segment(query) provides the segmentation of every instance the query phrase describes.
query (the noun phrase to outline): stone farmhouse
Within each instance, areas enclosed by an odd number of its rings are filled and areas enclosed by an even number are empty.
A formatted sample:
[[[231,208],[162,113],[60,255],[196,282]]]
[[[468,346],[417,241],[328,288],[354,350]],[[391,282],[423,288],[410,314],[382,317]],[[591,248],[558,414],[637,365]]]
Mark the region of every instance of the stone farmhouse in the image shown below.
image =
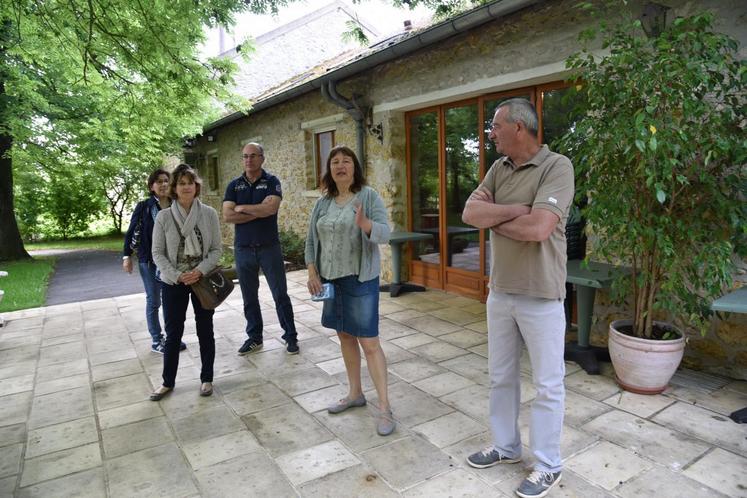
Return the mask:
[[[550,144],[568,128],[566,105],[562,98],[568,87],[565,58],[582,48],[577,36],[583,29],[597,25],[600,20],[577,8],[578,0],[497,0],[425,28],[411,29],[365,48],[345,48],[323,52],[326,43],[338,43],[349,13],[341,2],[298,21],[295,26],[264,35],[279,44],[275,48],[259,46],[258,56],[262,63],[242,72],[238,84],[252,86],[253,109],[248,113],[231,113],[206,126],[185,151],[185,160],[198,168],[205,180],[204,200],[219,209],[226,184],[242,172],[241,147],[248,142],[263,143],[266,153],[265,169],[282,179],[284,194],[278,218],[282,228],[305,236],[311,210],[319,195],[319,180],[326,165],[326,153],[333,145],[345,144],[356,150],[364,164],[369,184],[383,196],[393,230],[433,233],[432,239],[409,244],[404,253],[402,273],[408,281],[482,300],[486,299],[489,270],[488,234],[461,223],[463,204],[497,156],[486,136],[493,111],[501,100],[518,96],[533,100],[539,112],[541,140]],[[668,7],[668,19],[708,9],[717,15],[718,29],[737,39],[747,56],[747,3],[737,0],[659,0]],[[723,338],[715,332],[702,342],[701,349],[690,347],[688,353],[709,357],[703,362],[735,367],[729,372],[747,373],[747,342],[744,322],[735,317],[720,326],[743,339]],[[262,73],[272,65],[283,66],[305,50],[319,56],[316,61],[273,84],[264,82]],[[598,321],[594,333],[605,337],[606,315],[616,311],[606,308],[603,294],[597,301]],[[392,278],[390,248],[383,248],[383,281]],[[646,2],[637,0],[626,6],[639,14]],[[225,243],[233,242],[231,226],[225,227]]]

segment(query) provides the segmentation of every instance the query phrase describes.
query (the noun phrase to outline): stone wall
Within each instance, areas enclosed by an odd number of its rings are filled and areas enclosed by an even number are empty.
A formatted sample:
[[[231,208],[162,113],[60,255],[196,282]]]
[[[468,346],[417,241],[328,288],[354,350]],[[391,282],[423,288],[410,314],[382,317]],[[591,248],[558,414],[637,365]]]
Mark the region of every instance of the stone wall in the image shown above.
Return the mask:
[[[368,182],[383,196],[393,230],[407,228],[406,147],[405,112],[494,92],[560,80],[566,76],[563,62],[567,56],[580,49],[577,38],[579,32],[597,21],[575,7],[577,0],[564,0],[556,2],[546,2],[503,19],[491,22],[471,32],[455,36],[439,44],[369,70],[339,84],[338,89],[342,95],[362,94],[364,103],[373,109],[371,125],[381,125],[381,139],[367,132],[366,141]],[[284,191],[284,199],[279,212],[280,227],[305,236],[310,212],[320,193],[314,189],[314,122],[334,123],[336,143],[356,147],[355,122],[340,108],[325,100],[320,92],[312,92],[212,131],[216,141],[207,143],[205,136],[200,138],[192,150],[201,158],[197,163],[203,171],[210,151],[216,151],[220,169],[218,190],[205,189],[204,200],[219,209],[226,184],[242,172],[241,148],[249,139],[261,142],[266,148],[266,169],[280,178]],[[729,374],[739,378],[747,378],[747,326],[745,318],[732,315],[725,320],[715,319],[706,339],[692,334],[685,364]],[[747,36],[742,19],[747,15],[747,5],[737,1],[670,1],[675,11],[669,16],[691,13],[702,8],[712,9],[718,16],[720,29],[739,39],[744,56]],[[609,307],[604,291],[600,292],[592,340],[606,343],[606,322],[624,315],[623,310]],[[389,247],[382,247],[382,279],[391,279]],[[230,245],[233,239],[232,226],[224,226],[224,241]]]

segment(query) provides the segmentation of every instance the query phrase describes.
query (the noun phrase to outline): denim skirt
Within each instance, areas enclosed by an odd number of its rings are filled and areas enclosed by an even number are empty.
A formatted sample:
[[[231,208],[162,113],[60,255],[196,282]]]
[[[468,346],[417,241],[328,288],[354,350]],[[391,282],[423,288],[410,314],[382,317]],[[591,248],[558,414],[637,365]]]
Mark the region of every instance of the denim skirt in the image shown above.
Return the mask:
[[[334,299],[324,301],[322,316],[322,325],[327,328],[333,329],[339,332],[343,331],[357,337],[378,337],[379,315],[379,277],[360,283],[356,274],[328,281],[334,285]]]

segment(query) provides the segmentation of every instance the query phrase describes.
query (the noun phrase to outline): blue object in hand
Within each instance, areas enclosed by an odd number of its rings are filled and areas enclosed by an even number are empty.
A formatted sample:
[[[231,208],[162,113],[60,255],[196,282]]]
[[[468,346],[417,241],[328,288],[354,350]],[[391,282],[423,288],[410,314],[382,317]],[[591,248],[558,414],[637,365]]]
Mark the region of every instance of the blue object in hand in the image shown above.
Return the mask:
[[[323,283],[322,286],[322,291],[319,293],[312,296],[311,299],[313,301],[319,301],[330,300],[334,298],[334,286],[330,283]]]

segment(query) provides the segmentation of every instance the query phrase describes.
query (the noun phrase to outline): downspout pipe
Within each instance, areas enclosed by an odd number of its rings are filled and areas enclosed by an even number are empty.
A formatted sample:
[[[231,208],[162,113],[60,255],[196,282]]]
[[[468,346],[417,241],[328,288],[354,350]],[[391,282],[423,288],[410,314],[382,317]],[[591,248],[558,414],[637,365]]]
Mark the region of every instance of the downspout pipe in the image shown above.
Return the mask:
[[[322,81],[321,88],[322,94],[325,98],[346,111],[356,122],[357,155],[362,166],[365,172],[366,166],[365,135],[365,126],[366,112],[355,102],[355,98],[347,99],[341,96],[337,91],[336,86],[337,82],[334,80]]]

